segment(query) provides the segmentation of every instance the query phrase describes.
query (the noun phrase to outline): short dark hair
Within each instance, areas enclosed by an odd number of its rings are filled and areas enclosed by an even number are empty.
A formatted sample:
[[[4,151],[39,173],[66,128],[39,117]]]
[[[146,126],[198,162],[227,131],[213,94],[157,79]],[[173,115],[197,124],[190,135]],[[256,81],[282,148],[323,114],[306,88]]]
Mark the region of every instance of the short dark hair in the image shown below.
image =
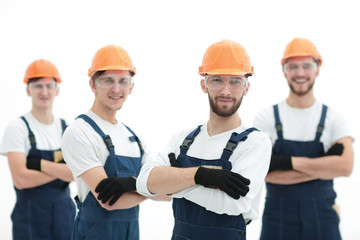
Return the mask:
[[[94,81],[99,77],[106,71],[104,70],[100,71],[96,71],[91,77],[91,80]]]
[[[35,82],[45,77],[37,77],[35,78],[29,78],[27,82],[27,84],[30,84],[31,82]],[[57,79],[55,78],[53,78],[56,83],[57,81]]]
[[[104,70],[100,70],[102,71],[97,71],[91,76],[91,80],[94,81],[99,77],[106,71]],[[133,71],[129,71],[131,77],[133,77],[135,74]]]

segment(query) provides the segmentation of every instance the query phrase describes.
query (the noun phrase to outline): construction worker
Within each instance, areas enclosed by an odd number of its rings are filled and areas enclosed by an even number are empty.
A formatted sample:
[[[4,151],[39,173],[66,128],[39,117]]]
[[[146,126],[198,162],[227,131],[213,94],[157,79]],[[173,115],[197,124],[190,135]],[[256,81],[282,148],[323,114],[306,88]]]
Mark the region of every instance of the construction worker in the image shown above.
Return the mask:
[[[273,150],[269,172],[266,178],[266,185],[267,191],[261,236],[262,240],[300,239],[313,240],[324,240],[341,239],[339,228],[339,217],[336,210],[335,199],[336,195],[333,188],[333,179],[340,176],[349,176],[353,168],[353,153],[351,132],[342,116],[329,107],[315,99],[313,87],[316,78],[318,77],[322,59],[315,46],[311,41],[301,38],[295,38],[287,45],[281,62],[284,74],[290,88],[289,96],[285,100],[258,113],[254,121],[255,126],[269,135],[273,144]]]
[[[241,104],[243,97],[248,93],[250,85],[248,78],[254,73],[247,53],[241,45],[233,41],[225,40],[213,44],[208,48],[204,56],[202,64],[199,69],[199,74],[205,78],[201,80],[202,91],[208,95],[210,106],[210,117],[207,123],[194,129],[184,130],[174,135],[163,153],[153,160],[148,162],[143,166],[137,181],[138,192],[150,197],[159,194],[173,194],[173,210],[175,221],[172,239],[246,239],[246,224],[259,216],[258,207],[266,174],[269,166],[271,150],[270,140],[266,135],[247,125],[242,121],[237,111]]]
[[[127,239],[134,240],[139,239],[139,227],[138,222],[139,204],[147,198],[136,193],[136,178],[144,161],[149,158],[149,154],[137,135],[128,127],[116,119],[116,113],[123,105],[134,86],[133,78],[136,71],[128,54],[123,48],[113,45],[108,45],[98,50],[93,58],[88,74],[90,78],[89,82],[91,89],[95,95],[95,100],[91,109],[85,114],[80,115],[67,129],[63,137],[62,146],[65,160],[69,166],[75,178],[78,190],[76,200],[79,212],[76,218],[73,235],[73,239]],[[162,200],[171,200],[170,196],[165,196]]]
[[[0,147],[0,154],[7,156],[16,194],[16,204],[11,216],[13,224],[13,240],[39,239],[66,240],[70,239],[75,217],[75,206],[70,197],[69,182],[73,181],[72,173],[64,162],[60,148],[62,135],[66,127],[65,121],[53,115],[52,110],[54,99],[59,93],[58,84],[62,83],[57,68],[49,60],[39,59],[31,63],[25,72],[24,83],[27,84],[26,92],[32,100],[32,108],[30,112],[10,122],[5,131]]]

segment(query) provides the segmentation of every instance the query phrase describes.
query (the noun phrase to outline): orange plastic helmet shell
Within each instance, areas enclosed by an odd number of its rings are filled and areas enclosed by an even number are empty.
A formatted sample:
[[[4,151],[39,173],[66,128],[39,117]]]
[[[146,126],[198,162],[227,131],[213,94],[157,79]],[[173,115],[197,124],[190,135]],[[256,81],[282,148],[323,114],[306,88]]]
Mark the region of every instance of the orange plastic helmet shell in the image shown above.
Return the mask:
[[[202,64],[199,68],[199,73],[201,76],[210,75],[251,75],[254,73],[254,69],[251,65],[249,57],[245,49],[240,44],[230,40],[223,40],[213,44],[209,46],[204,55],[203,59]]]
[[[88,76],[91,77],[93,73],[97,71],[112,70],[129,70],[134,76],[136,73],[136,69],[133,65],[132,61],[126,50],[118,46],[114,45],[107,45],[96,52],[92,60],[92,64],[88,71]]]
[[[317,49],[315,45],[310,41],[306,39],[302,38],[295,38],[288,44],[284,52],[284,53],[283,57],[281,61],[281,65],[284,65],[286,59],[292,57],[306,56],[310,56],[318,60],[318,65],[321,66],[322,62],[322,58]]]
[[[61,78],[60,78],[58,70],[54,64],[47,60],[43,59],[38,59],[31,63],[26,70],[24,78],[24,83],[28,84],[28,79],[32,78],[47,77],[55,78],[57,79],[57,83],[61,83]]]

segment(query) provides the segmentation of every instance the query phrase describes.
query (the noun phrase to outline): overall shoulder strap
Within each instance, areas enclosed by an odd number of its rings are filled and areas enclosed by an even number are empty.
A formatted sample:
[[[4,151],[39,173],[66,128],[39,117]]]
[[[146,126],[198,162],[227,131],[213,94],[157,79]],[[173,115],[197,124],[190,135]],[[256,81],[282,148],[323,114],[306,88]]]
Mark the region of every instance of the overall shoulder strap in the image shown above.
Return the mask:
[[[328,107],[325,105],[322,106],[322,111],[320,120],[318,125],[317,128],[315,140],[318,141],[320,140],[322,133],[324,129],[325,121]]]
[[[248,135],[254,131],[258,131],[258,129],[257,129],[253,127],[253,128],[246,129],[246,130],[240,133],[233,132],[223,151],[221,158],[221,160],[223,160],[228,161],[233,152],[236,148],[239,142],[245,141],[248,137]]]
[[[64,119],[60,118],[62,130],[62,135],[67,127],[67,125]]]
[[[187,136],[184,140],[181,146],[180,147],[180,154],[186,154],[189,148],[193,142],[195,138],[199,133],[201,129],[202,125],[199,125],[198,127],[189,134]]]
[[[81,114],[75,119],[79,118],[83,119],[86,122],[98,133],[103,140],[105,144],[111,155],[115,155],[114,148],[114,144],[113,146],[112,141],[109,135],[106,135],[94,121],[88,116],[84,114]]]
[[[130,129],[127,125],[123,124],[129,131],[133,136],[129,137],[129,139],[131,142],[135,142],[136,141],[139,147],[141,155],[141,158],[144,154],[144,150],[143,148],[140,140],[131,128]]]
[[[277,132],[278,138],[279,139],[283,139],[283,137],[282,124],[280,120],[278,104],[277,104],[273,106],[275,121],[275,127]]]
[[[29,134],[29,140],[32,148],[36,148],[36,142],[35,137],[33,133],[30,128],[28,123],[24,116],[19,117],[24,121],[28,130]]]

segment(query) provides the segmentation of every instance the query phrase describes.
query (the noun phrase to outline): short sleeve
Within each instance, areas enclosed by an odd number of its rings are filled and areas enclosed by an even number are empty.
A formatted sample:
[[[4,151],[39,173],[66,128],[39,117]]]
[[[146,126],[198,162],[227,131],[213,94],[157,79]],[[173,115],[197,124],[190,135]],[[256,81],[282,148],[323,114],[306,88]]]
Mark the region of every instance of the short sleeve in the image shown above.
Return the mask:
[[[260,112],[258,113],[257,113],[254,119],[253,126],[255,127],[262,132],[263,132],[269,136],[273,144],[276,140],[277,138],[277,134],[275,130],[275,120],[272,107],[269,107]]]
[[[0,145],[0,154],[5,155],[9,152],[18,152],[26,154],[29,150],[30,146],[30,144],[28,140],[28,131],[24,122],[19,118],[10,122],[6,128]]]
[[[92,135],[87,135],[84,130],[74,125],[70,125],[65,131],[62,140],[61,146],[64,158],[65,161],[75,177],[78,177],[86,171],[95,167],[102,166],[101,158],[99,153],[95,151],[96,147],[95,148],[96,143]]]

